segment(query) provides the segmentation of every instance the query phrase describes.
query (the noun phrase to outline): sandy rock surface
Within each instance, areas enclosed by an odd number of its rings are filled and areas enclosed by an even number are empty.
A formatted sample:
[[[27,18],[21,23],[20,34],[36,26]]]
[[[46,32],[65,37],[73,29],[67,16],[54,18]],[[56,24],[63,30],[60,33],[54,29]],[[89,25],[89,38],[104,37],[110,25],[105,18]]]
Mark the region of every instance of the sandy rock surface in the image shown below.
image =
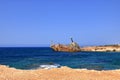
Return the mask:
[[[6,66],[0,65],[0,80],[120,80],[120,70],[117,70],[103,71],[88,70],[84,69],[73,69],[66,67],[57,68],[51,69],[45,69],[29,70],[23,70],[12,68],[10,68]]]

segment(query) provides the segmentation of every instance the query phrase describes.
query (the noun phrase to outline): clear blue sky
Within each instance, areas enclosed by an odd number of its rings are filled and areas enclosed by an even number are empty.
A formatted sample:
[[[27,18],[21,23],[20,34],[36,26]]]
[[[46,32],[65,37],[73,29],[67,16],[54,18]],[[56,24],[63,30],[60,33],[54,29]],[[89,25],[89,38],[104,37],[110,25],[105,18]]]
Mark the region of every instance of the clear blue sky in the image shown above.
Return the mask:
[[[5,46],[3,47],[12,46],[49,46],[50,42],[52,41],[56,43],[63,43],[68,44],[70,41],[70,37],[73,37],[74,41],[78,42],[81,45],[94,45],[111,44],[115,44],[120,43],[120,0],[0,0],[0,46]]]

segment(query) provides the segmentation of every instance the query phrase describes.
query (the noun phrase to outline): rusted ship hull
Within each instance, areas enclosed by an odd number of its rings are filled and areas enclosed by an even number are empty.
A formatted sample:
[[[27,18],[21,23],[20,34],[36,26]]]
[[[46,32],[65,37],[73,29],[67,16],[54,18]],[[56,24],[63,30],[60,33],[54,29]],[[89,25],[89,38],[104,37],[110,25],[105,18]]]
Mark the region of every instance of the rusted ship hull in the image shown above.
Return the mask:
[[[81,51],[80,48],[80,47],[76,42],[75,43],[71,37],[71,43],[68,45],[59,44],[55,44],[51,45],[51,47],[54,51],[58,51],[69,52],[77,52]]]
[[[79,52],[80,50],[80,48],[76,48],[64,45],[59,45],[61,44],[57,45],[52,45],[51,48],[55,51],[70,52]]]

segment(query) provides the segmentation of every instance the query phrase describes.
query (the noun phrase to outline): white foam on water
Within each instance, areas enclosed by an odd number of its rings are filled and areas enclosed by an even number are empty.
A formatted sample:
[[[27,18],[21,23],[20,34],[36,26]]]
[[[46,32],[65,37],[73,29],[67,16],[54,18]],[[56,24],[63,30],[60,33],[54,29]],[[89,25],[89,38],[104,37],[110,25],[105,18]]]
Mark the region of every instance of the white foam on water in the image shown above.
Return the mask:
[[[58,64],[42,64],[44,65],[40,65],[39,68],[40,69],[47,69],[56,68],[60,68],[60,65]]]

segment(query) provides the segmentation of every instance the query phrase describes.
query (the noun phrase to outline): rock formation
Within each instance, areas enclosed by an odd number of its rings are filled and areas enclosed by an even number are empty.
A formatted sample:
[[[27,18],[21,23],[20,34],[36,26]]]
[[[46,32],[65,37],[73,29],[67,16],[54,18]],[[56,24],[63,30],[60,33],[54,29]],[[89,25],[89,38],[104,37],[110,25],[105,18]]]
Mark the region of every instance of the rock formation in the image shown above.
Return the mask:
[[[120,45],[105,45],[103,46],[93,46],[85,47],[81,48],[81,51],[89,51],[102,52],[120,52]]]

